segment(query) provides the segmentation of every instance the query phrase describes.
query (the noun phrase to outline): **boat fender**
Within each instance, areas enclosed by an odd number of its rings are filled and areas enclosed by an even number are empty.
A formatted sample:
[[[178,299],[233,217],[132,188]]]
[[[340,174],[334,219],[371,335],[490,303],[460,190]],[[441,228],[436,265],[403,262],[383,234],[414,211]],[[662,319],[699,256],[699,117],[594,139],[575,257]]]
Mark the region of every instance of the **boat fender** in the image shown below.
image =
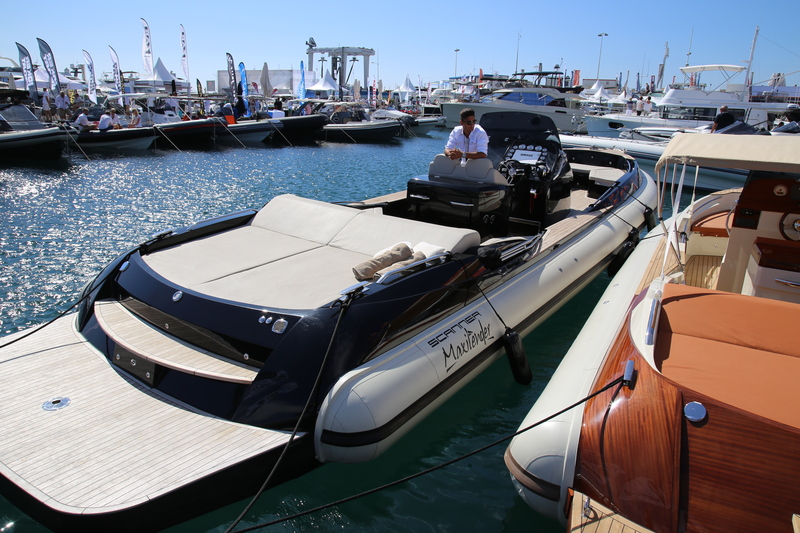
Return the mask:
[[[531,383],[532,379],[532,372],[529,365],[521,338],[515,330],[507,327],[502,339],[503,344],[505,348],[515,381],[523,385],[527,385]]]
[[[653,209],[648,206],[645,208],[644,213],[645,220],[648,231],[653,230],[657,226],[658,222],[656,214]]]
[[[624,264],[627,259],[633,251],[636,245],[630,240],[626,240],[623,244],[620,250],[613,259],[612,259],[607,268],[607,272],[610,277],[614,277]]]

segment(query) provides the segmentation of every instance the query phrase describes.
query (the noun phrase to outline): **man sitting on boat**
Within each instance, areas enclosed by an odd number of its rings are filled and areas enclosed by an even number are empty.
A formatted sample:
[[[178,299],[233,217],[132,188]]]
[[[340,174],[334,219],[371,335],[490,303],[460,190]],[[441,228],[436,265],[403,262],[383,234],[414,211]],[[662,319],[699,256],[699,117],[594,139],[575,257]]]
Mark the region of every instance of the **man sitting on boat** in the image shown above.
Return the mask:
[[[97,125],[89,122],[88,117],[88,112],[89,112],[87,108],[82,108],[80,115],[76,119],[72,125],[81,131],[87,131],[92,130],[97,128]]]
[[[477,124],[474,110],[470,108],[464,108],[460,114],[460,125],[453,129],[450,135],[444,151],[444,154],[452,160],[459,159],[478,159],[487,157],[489,137],[485,130]]]

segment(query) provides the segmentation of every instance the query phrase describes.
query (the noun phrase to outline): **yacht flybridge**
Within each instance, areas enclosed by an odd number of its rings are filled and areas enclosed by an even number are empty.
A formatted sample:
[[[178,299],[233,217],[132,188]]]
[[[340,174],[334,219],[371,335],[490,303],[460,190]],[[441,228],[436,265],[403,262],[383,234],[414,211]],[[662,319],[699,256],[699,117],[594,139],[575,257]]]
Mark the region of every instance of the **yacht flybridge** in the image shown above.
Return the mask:
[[[525,384],[532,378],[520,339],[607,267],[617,270],[637,242],[640,230],[650,222],[656,198],[655,184],[628,155],[608,150],[562,150],[553,121],[531,113],[485,113],[481,123],[490,136],[489,158],[463,162],[436,155],[428,174],[410,179],[407,190],[362,202],[334,204],[288,195],[276,196],[259,211],[243,211],[160,234],[111,262],[84,290],[78,312],[58,319],[42,330],[8,336],[0,342],[0,433],[0,490],[13,503],[52,529],[155,530],[254,494],[286,450],[270,487],[326,462],[360,462],[377,456],[505,352],[515,380]]]

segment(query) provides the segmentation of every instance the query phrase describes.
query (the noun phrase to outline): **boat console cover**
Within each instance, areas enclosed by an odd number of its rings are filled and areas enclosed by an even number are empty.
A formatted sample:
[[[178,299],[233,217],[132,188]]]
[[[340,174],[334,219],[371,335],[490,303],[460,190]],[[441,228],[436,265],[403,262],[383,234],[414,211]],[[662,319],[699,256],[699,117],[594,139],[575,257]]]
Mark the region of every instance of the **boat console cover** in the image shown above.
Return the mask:
[[[247,225],[144,255],[144,260],[156,273],[181,287],[217,298],[256,305],[290,309],[312,309],[326,304],[339,297],[340,291],[356,283],[352,268],[372,257],[378,252],[399,242],[428,242],[456,254],[481,244],[477,231],[436,225],[384,215],[378,210],[362,210],[289,195],[274,197]]]

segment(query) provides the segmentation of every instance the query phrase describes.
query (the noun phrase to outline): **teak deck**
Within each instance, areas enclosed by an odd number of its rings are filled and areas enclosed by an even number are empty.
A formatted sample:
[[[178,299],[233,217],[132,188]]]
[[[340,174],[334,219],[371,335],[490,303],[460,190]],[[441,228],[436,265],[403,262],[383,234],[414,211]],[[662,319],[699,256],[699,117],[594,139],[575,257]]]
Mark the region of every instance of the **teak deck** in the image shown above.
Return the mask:
[[[0,350],[0,472],[36,498],[54,509],[69,513],[105,512],[141,503],[227,467],[285,444],[290,434],[232,423],[204,413],[159,394],[113,368],[107,360],[77,334],[73,327],[75,315],[67,315],[36,334]],[[55,411],[45,411],[42,406],[55,398],[70,398],[67,406]],[[31,402],[31,390],[39,392]],[[2,338],[3,344],[17,336]]]
[[[651,530],[641,527],[581,493],[576,491],[571,501],[567,529],[568,533],[652,533]]]

